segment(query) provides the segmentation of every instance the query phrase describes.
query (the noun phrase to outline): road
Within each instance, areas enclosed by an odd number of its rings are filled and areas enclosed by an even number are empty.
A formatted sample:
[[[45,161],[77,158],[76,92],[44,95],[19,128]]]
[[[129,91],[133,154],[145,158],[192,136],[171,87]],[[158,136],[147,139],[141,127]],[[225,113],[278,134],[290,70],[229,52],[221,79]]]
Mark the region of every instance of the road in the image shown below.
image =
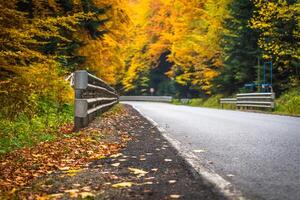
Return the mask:
[[[133,105],[139,109],[142,113],[151,118],[162,127],[167,130],[171,137],[183,143],[185,147],[191,150],[204,150],[206,151],[197,153],[203,165],[209,165],[217,173],[230,182],[242,192],[245,197],[252,199],[264,199],[293,200],[300,199],[300,118],[257,113],[213,109],[173,105],[164,103],[138,102],[126,102]]]

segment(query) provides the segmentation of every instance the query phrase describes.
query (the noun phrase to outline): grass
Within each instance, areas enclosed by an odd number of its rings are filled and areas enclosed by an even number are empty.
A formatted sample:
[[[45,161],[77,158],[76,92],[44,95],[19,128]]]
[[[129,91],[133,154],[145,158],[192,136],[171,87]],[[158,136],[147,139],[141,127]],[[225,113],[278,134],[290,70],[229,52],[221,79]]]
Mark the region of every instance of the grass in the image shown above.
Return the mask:
[[[172,103],[176,105],[187,105],[196,107],[200,107],[217,108],[221,108],[221,106],[219,102],[222,97],[222,95],[215,95],[205,99],[203,98],[197,98],[191,99],[187,102],[186,103],[182,103],[179,99],[174,99]],[[224,107],[227,108],[227,107],[228,106]]]
[[[275,102],[276,106],[275,113],[282,114],[296,115],[299,116],[300,114],[300,90],[299,88],[297,89],[293,89],[285,93],[278,98]]]
[[[43,100],[38,103],[37,114],[31,118],[21,113],[13,120],[8,119],[4,116],[0,116],[0,155],[14,150],[23,147],[30,147],[44,141],[49,141],[55,139],[59,129],[65,124],[72,123],[73,119],[73,106],[68,104],[59,105],[56,103]]]

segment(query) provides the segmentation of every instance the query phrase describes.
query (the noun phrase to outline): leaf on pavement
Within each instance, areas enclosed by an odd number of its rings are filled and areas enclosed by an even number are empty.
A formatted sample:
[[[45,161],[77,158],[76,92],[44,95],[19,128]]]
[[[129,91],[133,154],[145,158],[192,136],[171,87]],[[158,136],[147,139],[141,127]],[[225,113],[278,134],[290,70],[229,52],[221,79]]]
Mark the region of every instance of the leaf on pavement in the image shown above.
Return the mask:
[[[193,150],[193,152],[198,153],[202,153],[206,152],[206,150],[200,149],[196,150]]]
[[[169,196],[171,197],[169,198],[174,199],[178,199],[182,196],[180,195],[174,194]]]
[[[115,188],[131,187],[132,187],[133,183],[131,182],[120,182],[122,183],[113,184],[112,187]]]
[[[84,199],[88,197],[95,197],[95,194],[94,194],[90,192],[82,192],[78,194],[82,197],[80,198],[83,198]]]
[[[121,164],[119,163],[110,164],[113,165],[111,166],[117,167]]]
[[[145,171],[140,169],[134,168],[130,168],[130,167],[127,169],[136,175],[143,176],[147,174],[148,172]]]
[[[117,153],[119,154],[114,154],[109,157],[111,158],[115,158],[119,157],[123,155],[122,153]]]

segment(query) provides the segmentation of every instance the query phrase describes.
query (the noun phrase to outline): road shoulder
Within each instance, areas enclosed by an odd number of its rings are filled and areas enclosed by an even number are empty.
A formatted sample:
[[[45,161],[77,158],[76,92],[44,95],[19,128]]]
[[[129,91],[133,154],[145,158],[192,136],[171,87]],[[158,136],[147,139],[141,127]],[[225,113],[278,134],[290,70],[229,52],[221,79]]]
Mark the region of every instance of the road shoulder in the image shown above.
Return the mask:
[[[118,153],[94,161],[84,168],[78,169],[71,176],[62,171],[55,172],[39,179],[22,191],[24,195],[28,192],[34,191],[43,197],[59,199],[69,199],[73,198],[78,199],[88,197],[92,199],[151,199],[155,200],[160,199],[227,199],[212,187],[212,186],[199,176],[195,176],[183,158],[179,155],[177,150],[165,139],[157,128],[130,106],[124,106],[130,114],[117,124],[110,124],[117,130],[121,132],[126,129],[132,137],[125,148]]]

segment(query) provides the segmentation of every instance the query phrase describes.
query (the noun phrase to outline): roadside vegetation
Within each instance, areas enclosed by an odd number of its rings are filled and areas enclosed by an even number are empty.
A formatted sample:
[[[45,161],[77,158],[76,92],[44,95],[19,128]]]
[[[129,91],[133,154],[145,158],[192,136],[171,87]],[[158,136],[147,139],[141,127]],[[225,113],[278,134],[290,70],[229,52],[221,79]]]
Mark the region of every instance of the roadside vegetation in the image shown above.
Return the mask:
[[[43,100],[38,102],[37,106],[37,110],[33,116],[31,117],[24,113],[20,113],[13,119],[9,119],[2,115],[0,117],[0,155],[22,147],[31,147],[41,142],[54,140],[59,135],[72,131],[73,125],[73,105],[65,103],[61,105],[55,102]]]
[[[296,115],[300,116],[300,88],[298,88],[289,91],[281,95],[275,102],[276,104],[276,108],[275,113],[284,114]]]
[[[278,114],[300,116],[300,92],[299,88],[295,88],[283,94],[278,98],[276,98],[275,103],[275,110],[271,112],[273,113]],[[190,106],[199,107],[216,108],[221,109],[220,99],[225,97],[221,95],[216,95],[206,98],[181,99],[173,99],[172,103],[176,105],[186,105]],[[224,104],[222,109],[236,109],[236,106],[232,104]]]

